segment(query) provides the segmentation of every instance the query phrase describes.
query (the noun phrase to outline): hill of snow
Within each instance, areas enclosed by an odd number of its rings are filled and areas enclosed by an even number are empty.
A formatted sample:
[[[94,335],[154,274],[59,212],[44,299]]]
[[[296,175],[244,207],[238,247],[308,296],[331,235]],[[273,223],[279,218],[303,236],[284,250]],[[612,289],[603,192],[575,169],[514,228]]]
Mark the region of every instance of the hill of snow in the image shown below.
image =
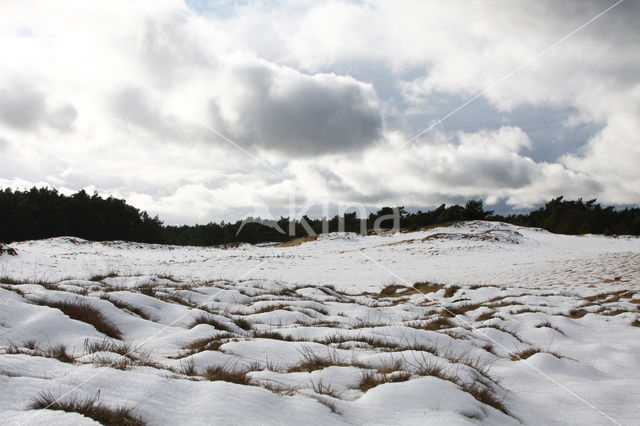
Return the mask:
[[[93,421],[63,404],[91,399],[94,406],[130,407],[135,418],[150,424],[276,424],[287,423],[340,424],[632,424],[637,421],[640,374],[640,239],[624,237],[566,236],[500,223],[474,221],[422,231],[363,237],[353,234],[329,234],[296,246],[242,246],[228,249],[166,246],[119,242],[98,243],[67,237],[10,244],[19,254],[0,257],[0,410],[4,424],[87,424]],[[49,393],[48,409],[34,408],[33,400]]]

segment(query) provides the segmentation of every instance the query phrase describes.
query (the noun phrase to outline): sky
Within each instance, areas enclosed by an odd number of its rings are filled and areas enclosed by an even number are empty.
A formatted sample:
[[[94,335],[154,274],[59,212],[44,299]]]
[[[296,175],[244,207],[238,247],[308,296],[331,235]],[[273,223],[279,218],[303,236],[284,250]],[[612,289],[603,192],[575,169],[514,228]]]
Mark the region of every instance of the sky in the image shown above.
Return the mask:
[[[5,0],[0,7],[0,186],[18,189],[47,185],[69,194],[81,189],[121,198],[171,224],[192,224],[254,216],[319,215],[323,210],[375,208],[387,205],[430,207],[475,198],[502,211],[532,208],[556,196],[593,198],[610,205],[638,205],[640,196],[640,0],[523,1],[255,1],[157,0],[153,1]]]

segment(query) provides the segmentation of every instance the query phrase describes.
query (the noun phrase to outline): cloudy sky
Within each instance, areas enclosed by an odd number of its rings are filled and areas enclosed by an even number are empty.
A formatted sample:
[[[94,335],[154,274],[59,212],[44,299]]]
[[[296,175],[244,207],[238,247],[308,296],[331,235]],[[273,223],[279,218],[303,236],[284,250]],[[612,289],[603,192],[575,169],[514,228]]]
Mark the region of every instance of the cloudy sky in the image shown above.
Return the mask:
[[[325,204],[359,206],[405,205],[426,207],[478,197],[502,210],[528,208],[556,196],[595,198],[611,205],[640,203],[640,4],[638,0],[556,1],[291,1],[257,2],[188,0],[122,1],[7,1],[0,2],[0,186],[19,188],[48,185],[67,193],[83,189],[120,197],[170,223],[203,223],[249,215],[287,214],[291,199],[298,209]]]

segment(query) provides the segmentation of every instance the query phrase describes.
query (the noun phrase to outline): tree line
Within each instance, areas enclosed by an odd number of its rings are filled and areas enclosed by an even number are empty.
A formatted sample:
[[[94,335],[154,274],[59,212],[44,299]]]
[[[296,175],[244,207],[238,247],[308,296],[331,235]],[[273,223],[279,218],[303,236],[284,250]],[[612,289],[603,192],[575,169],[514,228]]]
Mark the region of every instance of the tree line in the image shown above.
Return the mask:
[[[109,197],[105,199],[96,193],[89,195],[83,190],[67,197],[54,189],[36,187],[24,191],[0,190],[0,241],[5,243],[62,236],[72,236],[95,241],[118,240],[148,243],[207,246],[241,243],[283,242],[312,233],[334,232],[340,230],[359,233],[368,232],[375,226],[388,229],[395,225],[407,230],[416,230],[432,225],[465,220],[485,220],[506,222],[522,226],[539,227],[555,233],[570,234],[640,235],[640,207],[617,210],[611,206],[603,207],[594,200],[585,201],[581,199],[569,201],[560,196],[548,202],[542,207],[525,214],[502,216],[485,209],[481,200],[468,200],[465,205],[441,205],[435,209],[410,213],[402,207],[385,207],[361,219],[355,212],[337,215],[330,219],[313,219],[306,216],[296,219],[282,217],[277,220],[250,218],[233,222],[210,223],[203,225],[165,226],[158,217],[151,217],[147,213],[127,204],[125,200]],[[397,223],[391,218],[396,215]]]

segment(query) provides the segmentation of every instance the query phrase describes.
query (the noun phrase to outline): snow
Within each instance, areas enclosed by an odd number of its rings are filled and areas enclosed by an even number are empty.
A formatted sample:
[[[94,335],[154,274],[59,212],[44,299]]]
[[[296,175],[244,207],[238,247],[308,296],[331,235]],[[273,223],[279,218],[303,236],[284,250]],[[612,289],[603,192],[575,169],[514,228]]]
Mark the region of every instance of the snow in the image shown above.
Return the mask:
[[[500,223],[474,221],[416,232],[366,236],[346,233],[323,235],[297,246],[249,245],[226,249],[153,245],[119,242],[98,243],[67,237],[11,244],[18,256],[0,256],[0,410],[4,424],[90,424],[91,420],[76,413],[30,409],[30,401],[44,391],[57,395],[100,396],[100,401],[112,407],[127,406],[149,424],[293,424],[636,424],[640,396],[640,328],[638,324],[640,293],[640,239],[628,237],[566,236]],[[94,306],[124,335],[122,342],[107,336],[85,320],[73,319],[49,303],[74,300]],[[205,375],[208,366],[246,373],[245,385]],[[416,282],[434,283],[425,292],[401,288],[386,297],[379,293],[389,285],[411,285]],[[56,360],[50,350],[63,343],[74,362]],[[469,390],[476,385],[505,406],[493,404]],[[362,386],[367,373],[381,381],[370,389]],[[91,352],[91,343],[102,347]]]

